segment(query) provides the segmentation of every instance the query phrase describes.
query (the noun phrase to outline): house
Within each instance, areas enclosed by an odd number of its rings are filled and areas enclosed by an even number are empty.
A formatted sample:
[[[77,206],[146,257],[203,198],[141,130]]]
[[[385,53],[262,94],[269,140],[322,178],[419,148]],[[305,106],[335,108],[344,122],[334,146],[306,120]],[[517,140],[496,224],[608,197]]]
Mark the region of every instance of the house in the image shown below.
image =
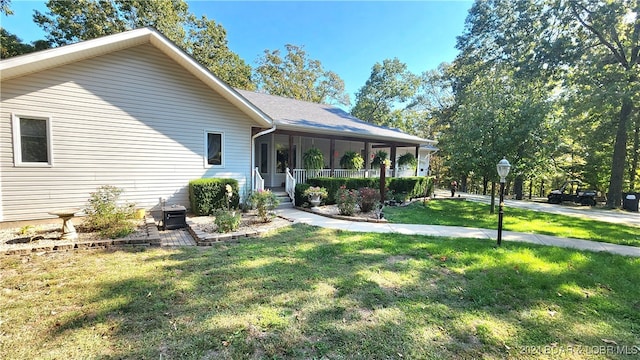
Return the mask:
[[[278,186],[284,177],[280,170],[299,167],[301,154],[308,146],[316,146],[326,151],[330,170],[335,168],[334,158],[328,153],[339,154],[346,149],[358,150],[366,155],[379,147],[414,151],[422,154],[421,146],[433,147],[433,142],[361,122],[336,108],[232,89],[153,28],[143,28],[0,61],[0,222],[51,217],[48,212],[58,208],[84,207],[90,193],[103,185],[113,185],[124,189],[124,198],[146,208],[156,206],[161,198],[170,203],[188,205],[188,181],[196,178],[220,177],[237,179],[242,193],[255,187],[258,174],[268,186]]]

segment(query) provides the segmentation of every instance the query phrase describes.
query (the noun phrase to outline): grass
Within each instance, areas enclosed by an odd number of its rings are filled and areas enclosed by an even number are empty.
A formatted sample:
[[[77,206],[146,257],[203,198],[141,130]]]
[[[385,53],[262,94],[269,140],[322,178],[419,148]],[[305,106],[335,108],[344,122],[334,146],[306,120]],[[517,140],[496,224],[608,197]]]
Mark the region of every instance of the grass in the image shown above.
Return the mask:
[[[206,248],[118,250],[1,257],[0,349],[3,359],[116,359],[389,359],[498,358],[547,359],[552,352],[576,350],[564,359],[625,358],[614,354],[615,350],[639,355],[640,327],[640,259],[550,247],[508,243],[496,250],[491,241],[345,232],[295,225],[264,238]],[[612,346],[600,355],[582,353],[599,346]]]
[[[503,219],[503,230],[510,231],[540,234],[571,238],[591,240],[623,245],[640,246],[640,228],[562,215],[534,211],[510,207],[505,210],[505,215]],[[384,212],[385,218],[394,223],[459,226],[492,229],[496,229],[498,220],[497,207],[495,214],[490,214],[490,205],[468,201],[429,201],[425,207],[420,201],[405,207],[385,207]]]

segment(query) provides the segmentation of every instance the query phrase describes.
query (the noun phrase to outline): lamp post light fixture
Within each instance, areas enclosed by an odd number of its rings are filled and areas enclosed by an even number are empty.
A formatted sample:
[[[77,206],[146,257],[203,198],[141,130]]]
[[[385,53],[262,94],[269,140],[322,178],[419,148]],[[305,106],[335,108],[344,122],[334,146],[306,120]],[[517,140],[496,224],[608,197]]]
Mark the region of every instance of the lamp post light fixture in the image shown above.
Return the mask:
[[[503,217],[504,211],[503,212],[504,202],[504,190],[505,186],[506,178],[510,170],[511,166],[507,160],[504,158],[498,162],[497,167],[497,171],[500,178],[500,191],[498,225],[497,246],[501,246],[502,234],[503,221]]]

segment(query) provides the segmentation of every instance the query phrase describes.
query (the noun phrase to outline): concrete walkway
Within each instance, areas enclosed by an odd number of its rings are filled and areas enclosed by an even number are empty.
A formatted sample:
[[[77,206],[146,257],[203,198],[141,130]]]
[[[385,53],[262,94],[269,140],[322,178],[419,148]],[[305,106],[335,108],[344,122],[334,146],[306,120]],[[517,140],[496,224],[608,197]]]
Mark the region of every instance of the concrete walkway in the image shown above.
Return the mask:
[[[482,239],[497,239],[497,231],[488,229],[431,225],[399,224],[360,222],[356,222],[330,218],[291,208],[284,208],[277,211],[279,215],[292,221],[325,228],[357,232],[396,233],[410,235],[421,235],[445,237],[475,238]],[[520,242],[585,250],[597,252],[601,251],[628,256],[640,257],[640,247],[626,246],[578,239],[562,238],[551,236],[503,231],[503,242]]]

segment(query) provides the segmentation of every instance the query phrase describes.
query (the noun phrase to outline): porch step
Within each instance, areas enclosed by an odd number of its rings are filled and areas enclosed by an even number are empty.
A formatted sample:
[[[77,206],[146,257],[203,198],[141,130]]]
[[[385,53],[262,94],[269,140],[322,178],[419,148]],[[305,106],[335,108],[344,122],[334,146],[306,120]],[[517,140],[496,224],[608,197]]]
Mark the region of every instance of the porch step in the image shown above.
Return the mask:
[[[293,204],[290,198],[283,188],[279,187],[280,188],[271,188],[270,190],[275,194],[279,201],[279,205],[275,208],[277,209],[286,208],[292,208]]]

